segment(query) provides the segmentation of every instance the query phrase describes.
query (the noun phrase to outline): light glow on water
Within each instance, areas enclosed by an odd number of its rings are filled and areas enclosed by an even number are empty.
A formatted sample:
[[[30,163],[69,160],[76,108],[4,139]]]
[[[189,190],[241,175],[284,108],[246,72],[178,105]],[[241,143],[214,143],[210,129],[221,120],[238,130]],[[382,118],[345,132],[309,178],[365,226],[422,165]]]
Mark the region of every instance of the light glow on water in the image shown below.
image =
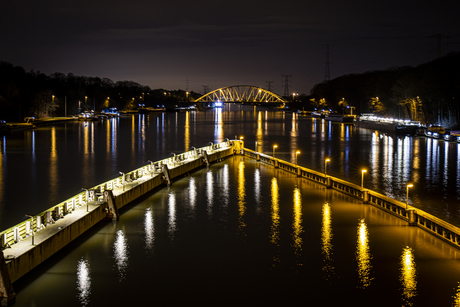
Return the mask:
[[[406,246],[403,250],[400,261],[401,265],[400,270],[400,281],[402,289],[402,304],[405,306],[413,306],[413,300],[416,295],[417,297],[417,272],[414,257],[414,253],[412,248]]]
[[[293,201],[294,199],[293,210],[293,235],[292,233],[293,241],[294,253],[298,256],[302,255],[301,254],[303,241],[301,236],[303,232],[302,219],[302,204],[301,193],[299,189],[295,187],[294,192],[294,196]]]
[[[276,178],[272,178],[271,183],[271,219],[272,221],[270,235],[270,242],[275,245],[279,247],[279,229],[280,225],[279,204],[279,190],[278,183]]]
[[[77,290],[78,292],[77,296],[82,306],[87,306],[90,302],[89,298],[91,293],[91,283],[90,266],[88,260],[81,259],[77,265]]]
[[[372,278],[371,277],[372,266],[371,262],[372,256],[370,252],[369,241],[369,234],[367,225],[364,219],[361,219],[358,226],[357,237],[356,255],[356,259],[358,266],[357,270],[359,277],[359,285],[358,287],[363,289],[371,285]]]
[[[206,189],[207,203],[207,207],[208,215],[210,216],[212,215],[213,205],[214,185],[213,177],[213,173],[210,169],[206,174]]]
[[[246,205],[245,198],[246,194],[245,189],[245,173],[244,171],[245,165],[243,161],[240,161],[238,165],[238,201],[239,223],[239,231],[243,231],[243,230],[246,226],[244,219],[245,214],[246,210]]]
[[[329,203],[325,202],[322,207],[322,224],[321,233],[322,249],[323,261],[324,265],[323,266],[323,270],[325,273],[324,278],[329,279],[334,272],[334,267],[332,255],[333,253],[333,248],[332,241],[333,237],[332,226],[332,216],[331,207]]]
[[[177,231],[176,218],[176,199],[175,194],[174,192],[170,192],[168,196],[168,233],[171,239],[174,239],[175,232]]]
[[[154,222],[153,215],[152,211],[150,207],[148,207],[145,212],[144,218],[144,222],[145,242],[145,247],[147,251],[152,250],[154,245],[155,235]]]
[[[129,255],[128,248],[127,239],[124,234],[123,230],[118,230],[116,234],[116,238],[113,247],[113,255],[115,262],[116,268],[118,272],[118,277],[120,283],[126,278],[126,273],[128,266]]]

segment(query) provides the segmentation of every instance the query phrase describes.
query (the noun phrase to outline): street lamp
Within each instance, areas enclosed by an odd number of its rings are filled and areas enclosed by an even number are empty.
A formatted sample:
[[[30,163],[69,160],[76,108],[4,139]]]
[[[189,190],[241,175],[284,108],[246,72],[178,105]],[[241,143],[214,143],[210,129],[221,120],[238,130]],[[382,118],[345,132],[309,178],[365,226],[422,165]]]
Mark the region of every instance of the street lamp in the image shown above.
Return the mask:
[[[300,151],[296,151],[296,156],[295,163],[297,166],[297,157],[299,153],[300,155]]]
[[[257,153],[257,141],[255,141],[255,150]]]
[[[273,147],[273,158],[275,158],[275,149],[279,146],[275,145]]]
[[[406,195],[406,209],[407,211],[409,196],[409,188],[413,187],[413,184],[407,184]]]
[[[361,188],[362,190],[363,188],[363,187],[364,173],[365,173],[368,171],[364,169],[363,168],[362,173]]]
[[[327,163],[330,162],[330,158],[326,158],[325,161],[325,167],[324,172],[326,176],[327,174]]]

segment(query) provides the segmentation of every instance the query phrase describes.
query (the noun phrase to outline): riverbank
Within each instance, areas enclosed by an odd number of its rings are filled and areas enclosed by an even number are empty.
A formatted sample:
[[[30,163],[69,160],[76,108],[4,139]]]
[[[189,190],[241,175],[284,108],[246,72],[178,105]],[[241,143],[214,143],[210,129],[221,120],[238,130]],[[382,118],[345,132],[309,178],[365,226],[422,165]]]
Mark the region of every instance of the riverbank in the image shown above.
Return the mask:
[[[7,128],[8,131],[23,130],[30,129],[42,126],[46,126],[66,122],[79,120],[78,119],[77,117],[53,117],[51,118],[30,119],[25,122],[16,122],[8,123],[6,124]]]

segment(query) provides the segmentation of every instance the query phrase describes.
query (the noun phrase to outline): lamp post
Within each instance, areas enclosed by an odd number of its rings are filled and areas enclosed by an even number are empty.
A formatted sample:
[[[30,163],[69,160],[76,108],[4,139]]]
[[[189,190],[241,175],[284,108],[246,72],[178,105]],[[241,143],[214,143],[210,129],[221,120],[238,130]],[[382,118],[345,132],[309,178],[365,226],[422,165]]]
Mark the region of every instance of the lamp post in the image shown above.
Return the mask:
[[[255,150],[257,153],[257,141],[255,141]]]
[[[273,147],[273,158],[275,158],[275,149],[279,146],[275,145]]]
[[[366,174],[367,170],[363,169],[362,172],[361,188],[362,189],[363,189],[364,175],[365,172]]]
[[[297,164],[297,159],[299,153],[300,155],[300,151],[296,151],[295,162],[296,166]]]
[[[326,176],[327,174],[327,163],[330,162],[330,158],[326,158],[325,161],[325,167],[324,172]]]
[[[413,184],[407,184],[406,193],[406,211],[407,211],[409,196],[409,188],[413,187]]]

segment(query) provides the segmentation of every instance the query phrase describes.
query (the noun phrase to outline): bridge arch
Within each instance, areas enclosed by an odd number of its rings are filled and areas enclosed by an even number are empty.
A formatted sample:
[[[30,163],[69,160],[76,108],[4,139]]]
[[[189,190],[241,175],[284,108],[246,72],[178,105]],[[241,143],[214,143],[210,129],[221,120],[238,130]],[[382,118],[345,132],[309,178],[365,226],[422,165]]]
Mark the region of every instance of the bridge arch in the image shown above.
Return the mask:
[[[220,88],[206,94],[197,99],[195,102],[213,102],[217,101],[224,102],[245,102],[268,103],[284,103],[287,101],[276,94],[272,92],[259,87],[247,85],[236,85],[232,86]]]

